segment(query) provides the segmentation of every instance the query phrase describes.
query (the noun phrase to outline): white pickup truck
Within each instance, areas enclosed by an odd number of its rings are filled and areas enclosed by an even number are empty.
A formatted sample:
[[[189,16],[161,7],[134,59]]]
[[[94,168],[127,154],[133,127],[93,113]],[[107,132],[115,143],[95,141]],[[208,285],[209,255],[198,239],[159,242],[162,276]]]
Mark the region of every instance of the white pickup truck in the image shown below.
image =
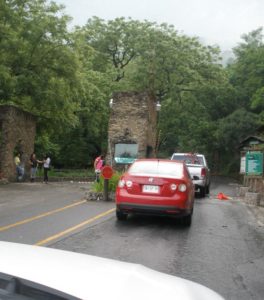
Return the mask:
[[[184,161],[188,169],[194,184],[195,184],[195,190],[200,192],[199,193],[202,198],[203,197],[207,194],[209,194],[210,184],[210,170],[208,167],[207,162],[204,155],[200,154],[186,153],[174,153],[171,158],[171,160],[173,160]]]

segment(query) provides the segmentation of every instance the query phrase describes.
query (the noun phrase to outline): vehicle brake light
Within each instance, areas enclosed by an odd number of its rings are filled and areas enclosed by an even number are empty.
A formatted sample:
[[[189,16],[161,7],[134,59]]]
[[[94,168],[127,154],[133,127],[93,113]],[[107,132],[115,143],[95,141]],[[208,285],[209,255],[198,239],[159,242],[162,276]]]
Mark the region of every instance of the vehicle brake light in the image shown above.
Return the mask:
[[[206,176],[206,170],[207,169],[203,168],[201,170],[201,176],[204,177]]]
[[[172,191],[175,191],[177,189],[177,185],[175,184],[171,184],[170,187]]]
[[[133,184],[132,181],[128,180],[127,182],[126,180],[126,185],[128,188],[132,187]]]
[[[125,180],[121,179],[120,181],[119,179],[118,186],[119,188],[123,188],[125,185]]]
[[[185,192],[187,190],[187,186],[184,184],[180,184],[178,188],[179,191],[181,192]]]

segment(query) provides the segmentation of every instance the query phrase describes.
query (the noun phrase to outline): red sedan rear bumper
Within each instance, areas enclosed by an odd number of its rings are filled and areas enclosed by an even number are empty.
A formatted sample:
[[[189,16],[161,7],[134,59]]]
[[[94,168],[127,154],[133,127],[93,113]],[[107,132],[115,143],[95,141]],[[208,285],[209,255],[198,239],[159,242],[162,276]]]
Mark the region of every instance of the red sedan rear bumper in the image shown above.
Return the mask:
[[[120,211],[124,213],[129,213],[147,215],[168,216],[176,216],[180,217],[189,215],[192,213],[192,209],[183,209],[176,206],[172,206],[152,205],[139,204],[129,203],[121,203],[116,205],[117,212],[118,211]]]
[[[152,194],[139,194],[141,195],[129,193],[126,189],[117,188],[116,193],[116,205],[124,205],[128,204],[137,207],[137,206],[142,207],[165,207],[181,210],[187,210],[192,208],[194,198],[190,196],[186,193],[176,193],[170,196],[164,196],[156,194],[150,195]]]

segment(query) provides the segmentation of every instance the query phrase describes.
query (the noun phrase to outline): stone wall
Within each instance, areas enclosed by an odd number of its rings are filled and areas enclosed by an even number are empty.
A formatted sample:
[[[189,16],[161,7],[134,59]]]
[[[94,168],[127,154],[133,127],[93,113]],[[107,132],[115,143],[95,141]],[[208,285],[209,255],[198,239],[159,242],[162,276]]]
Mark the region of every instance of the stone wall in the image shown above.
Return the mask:
[[[138,158],[153,157],[155,148],[156,138],[156,125],[157,115],[155,107],[156,107],[156,103],[155,98],[150,95],[146,92],[121,92],[113,94],[113,106],[110,113],[108,133],[108,151],[106,160],[108,164],[112,163],[115,167],[114,157],[115,145],[119,143],[130,144],[138,144]]]
[[[253,176],[245,175],[244,178],[243,186],[241,187],[240,188],[239,192],[239,196],[243,198],[246,203],[251,205],[264,206],[264,178],[261,176]]]
[[[260,193],[264,195],[264,178],[261,176],[246,176],[245,174],[244,179],[244,186],[246,186],[248,187],[250,192]]]
[[[24,165],[27,172],[29,168],[28,160],[31,154],[34,150],[34,143],[36,131],[36,118],[32,115],[17,108],[12,106],[0,106],[0,137],[1,135],[0,144],[0,177],[5,178],[9,180],[14,180],[16,176],[14,160],[14,151],[16,150],[21,153],[21,161]]]

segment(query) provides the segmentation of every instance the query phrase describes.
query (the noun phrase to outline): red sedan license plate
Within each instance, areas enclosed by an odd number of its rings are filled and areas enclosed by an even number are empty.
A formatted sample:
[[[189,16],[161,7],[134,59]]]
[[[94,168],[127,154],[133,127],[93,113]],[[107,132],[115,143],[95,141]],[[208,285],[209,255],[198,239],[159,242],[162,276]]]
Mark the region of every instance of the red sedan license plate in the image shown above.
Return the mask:
[[[148,193],[159,193],[159,186],[153,185],[143,185],[143,192]]]

